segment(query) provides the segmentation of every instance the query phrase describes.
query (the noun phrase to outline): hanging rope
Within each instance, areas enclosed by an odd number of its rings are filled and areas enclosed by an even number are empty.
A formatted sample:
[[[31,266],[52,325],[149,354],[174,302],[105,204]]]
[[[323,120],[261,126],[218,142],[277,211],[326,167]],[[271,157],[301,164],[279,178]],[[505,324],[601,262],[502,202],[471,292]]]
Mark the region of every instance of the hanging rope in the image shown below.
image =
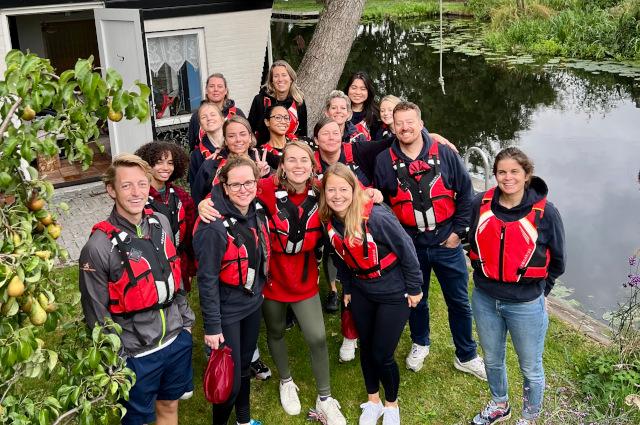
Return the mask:
[[[440,58],[439,69],[440,73],[439,76],[438,81],[441,87],[443,95],[446,95],[445,88],[443,73],[443,48],[444,50],[443,43],[443,0],[439,0],[440,12]]]

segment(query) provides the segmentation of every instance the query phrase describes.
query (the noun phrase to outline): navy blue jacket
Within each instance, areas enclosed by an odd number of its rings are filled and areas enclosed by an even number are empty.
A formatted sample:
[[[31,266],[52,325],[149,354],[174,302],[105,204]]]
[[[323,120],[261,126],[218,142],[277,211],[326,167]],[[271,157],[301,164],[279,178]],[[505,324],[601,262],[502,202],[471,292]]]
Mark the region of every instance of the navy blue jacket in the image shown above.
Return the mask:
[[[202,164],[203,164],[206,159],[200,151],[199,149],[194,149],[190,155],[189,167],[188,176],[188,182],[190,185],[194,182]],[[206,134],[203,136],[202,143],[212,153],[214,153],[216,149],[215,147],[208,138]]]
[[[288,109],[294,101],[293,97],[289,97],[283,101],[279,101],[275,97],[268,95],[264,86],[257,95],[253,99],[248,119],[252,129],[256,134],[258,146],[261,146],[269,140],[270,136],[269,132],[264,122],[265,107],[264,106],[264,98],[270,98],[271,106],[283,106]],[[303,104],[297,104],[297,114],[299,122],[297,131],[294,133],[299,137],[307,136],[307,113],[306,104],[303,100]]]
[[[352,285],[356,286],[366,294],[375,295],[383,295],[402,294],[417,295],[422,292],[423,279],[415,248],[411,240],[403,229],[396,217],[386,205],[373,205],[367,224],[369,230],[375,242],[385,244],[398,258],[398,262],[395,267],[377,279],[364,280],[357,278],[340,257],[332,250],[335,265],[338,271],[337,275],[342,285],[345,294],[350,294]],[[344,235],[344,224],[334,217],[331,224],[339,234]]]
[[[564,273],[566,257],[565,248],[565,233],[561,217],[558,211],[552,203],[547,200],[543,217],[537,229],[538,235],[537,244],[547,246],[550,251],[550,262],[548,268],[548,277],[536,283],[505,283],[489,279],[480,272],[474,270],[473,277],[476,288],[496,299],[512,302],[524,302],[531,301],[537,298],[544,292],[545,296],[549,294],[554,285],[557,278]],[[548,191],[546,183],[538,177],[533,176],[530,186],[526,189],[522,202],[518,206],[508,209],[499,204],[500,189],[496,188],[491,204],[492,211],[498,219],[508,222],[516,221],[524,217],[530,212],[533,205],[547,195]],[[484,192],[473,198],[472,207],[471,226],[469,232],[469,240],[475,243],[475,233],[477,228],[480,205]]]
[[[227,231],[221,219],[208,223],[200,222],[194,235],[193,246],[198,264],[197,280],[198,284],[200,301],[204,324],[205,334],[210,335],[221,333],[223,323],[227,325],[239,321],[253,313],[261,306],[263,299],[262,293],[266,278],[263,265],[266,260],[261,253],[255,267],[256,273],[255,280],[252,290],[254,295],[248,295],[240,289],[219,283],[219,275],[223,258],[227,248]],[[212,197],[216,207],[223,216],[236,218],[242,226],[257,229],[255,203],[251,205],[246,216],[242,215],[239,211],[222,193],[221,185],[216,185],[212,192]]]
[[[470,177],[460,157],[447,146],[438,143],[438,151],[441,168],[441,173],[444,185],[455,192],[455,212],[451,220],[438,226],[432,231],[419,232],[415,229],[406,228],[406,230],[414,240],[416,247],[432,247],[441,244],[454,232],[465,232],[470,224],[472,192],[472,185]],[[377,156],[375,168],[374,186],[381,191],[387,202],[390,196],[397,195],[398,183],[396,173],[393,166],[388,149]],[[437,143],[432,141],[427,132],[423,130],[422,135],[424,146],[416,160],[428,161],[428,152],[432,143]],[[399,158],[410,164],[413,160],[406,156],[400,148],[398,140],[394,136],[391,147]]]

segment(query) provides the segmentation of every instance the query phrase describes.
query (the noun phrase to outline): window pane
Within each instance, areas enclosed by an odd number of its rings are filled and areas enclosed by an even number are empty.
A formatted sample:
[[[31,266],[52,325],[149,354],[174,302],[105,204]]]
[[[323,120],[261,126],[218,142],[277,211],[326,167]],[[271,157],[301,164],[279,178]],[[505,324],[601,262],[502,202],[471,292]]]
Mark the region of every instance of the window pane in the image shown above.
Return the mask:
[[[190,114],[198,107],[202,96],[198,39],[196,34],[156,37],[148,39],[148,53],[152,84],[153,98],[155,105],[156,118],[166,118],[179,115]]]

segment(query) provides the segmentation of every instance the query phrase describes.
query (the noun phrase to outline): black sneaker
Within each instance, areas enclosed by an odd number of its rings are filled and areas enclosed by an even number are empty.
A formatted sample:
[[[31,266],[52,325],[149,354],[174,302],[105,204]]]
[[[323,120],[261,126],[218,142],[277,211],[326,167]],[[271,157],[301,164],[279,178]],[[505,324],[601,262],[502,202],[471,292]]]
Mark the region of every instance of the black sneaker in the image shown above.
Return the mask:
[[[508,420],[511,415],[511,409],[509,403],[504,407],[498,406],[494,401],[490,401],[481,412],[474,417],[470,423],[470,425],[488,425]]]
[[[326,312],[330,313],[334,313],[338,311],[339,308],[338,295],[337,291],[330,291],[327,295],[326,303],[325,304],[325,308]]]
[[[257,360],[251,363],[250,368],[251,374],[255,379],[260,380],[268,380],[271,376],[271,372],[268,366],[262,362],[259,357]]]
[[[295,325],[296,321],[296,318],[294,313],[290,305],[287,308],[285,329],[288,330],[292,329]]]

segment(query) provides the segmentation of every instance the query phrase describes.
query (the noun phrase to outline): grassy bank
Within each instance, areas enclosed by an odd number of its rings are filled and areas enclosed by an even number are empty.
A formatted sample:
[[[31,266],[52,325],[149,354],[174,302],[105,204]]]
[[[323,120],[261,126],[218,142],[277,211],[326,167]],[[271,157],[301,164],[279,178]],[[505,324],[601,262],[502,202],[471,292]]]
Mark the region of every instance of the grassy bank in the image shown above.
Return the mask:
[[[439,5],[438,1],[432,0],[367,0],[362,19],[366,21],[388,18],[404,18],[426,16],[432,16],[439,13]],[[314,0],[275,0],[273,7],[274,11],[299,11],[306,12],[319,10],[323,7]],[[453,14],[458,15],[467,14],[465,7],[463,2],[452,2],[450,1],[443,4],[443,11],[448,14]]]
[[[521,10],[517,9],[515,0],[468,0],[469,8],[477,18],[490,21],[490,26],[485,35],[485,41],[488,46],[496,50],[512,53],[529,53],[535,55],[559,56],[599,60],[608,59],[640,61],[640,2],[636,0],[553,0],[525,1],[525,8]]]
[[[401,370],[400,400],[404,424],[465,424],[490,397],[486,383],[455,370],[453,366],[454,349],[447,324],[446,309],[438,283],[434,282],[431,287],[432,341],[431,352],[422,371],[417,374],[404,369],[404,357],[411,346],[407,328],[396,354]],[[545,364],[548,388],[544,423],[578,424],[595,417],[589,402],[576,390],[576,370],[587,363],[590,354],[602,349],[560,322],[552,319],[547,338]],[[349,423],[356,423],[360,413],[359,404],[367,399],[358,361],[340,365],[337,360],[339,346],[341,342],[339,316],[328,314],[325,318],[329,348],[333,396],[339,400]],[[278,392],[278,377],[268,353],[263,330],[260,336],[259,345],[264,361],[271,366],[275,376],[267,382],[252,381],[252,405],[253,417],[262,420],[265,425],[306,424],[304,415],[293,417],[286,415],[280,406]],[[192,425],[210,425],[210,407],[204,399],[201,388],[202,373],[205,365],[202,342],[202,323],[196,291],[190,295],[190,302],[197,314],[197,322],[194,328],[194,364],[196,393],[192,399],[181,403],[179,422]],[[316,393],[309,360],[309,352],[298,327],[287,332],[287,337],[293,376],[300,389],[300,397],[304,412],[313,407]],[[510,392],[515,411],[519,413],[521,406],[520,395],[522,384],[515,355],[510,346],[507,360],[510,373]],[[69,293],[77,292],[77,267],[70,267],[59,271]],[[608,417],[614,422],[602,421],[597,423],[630,424],[634,422],[612,414]],[[80,314],[79,305],[74,312]]]

